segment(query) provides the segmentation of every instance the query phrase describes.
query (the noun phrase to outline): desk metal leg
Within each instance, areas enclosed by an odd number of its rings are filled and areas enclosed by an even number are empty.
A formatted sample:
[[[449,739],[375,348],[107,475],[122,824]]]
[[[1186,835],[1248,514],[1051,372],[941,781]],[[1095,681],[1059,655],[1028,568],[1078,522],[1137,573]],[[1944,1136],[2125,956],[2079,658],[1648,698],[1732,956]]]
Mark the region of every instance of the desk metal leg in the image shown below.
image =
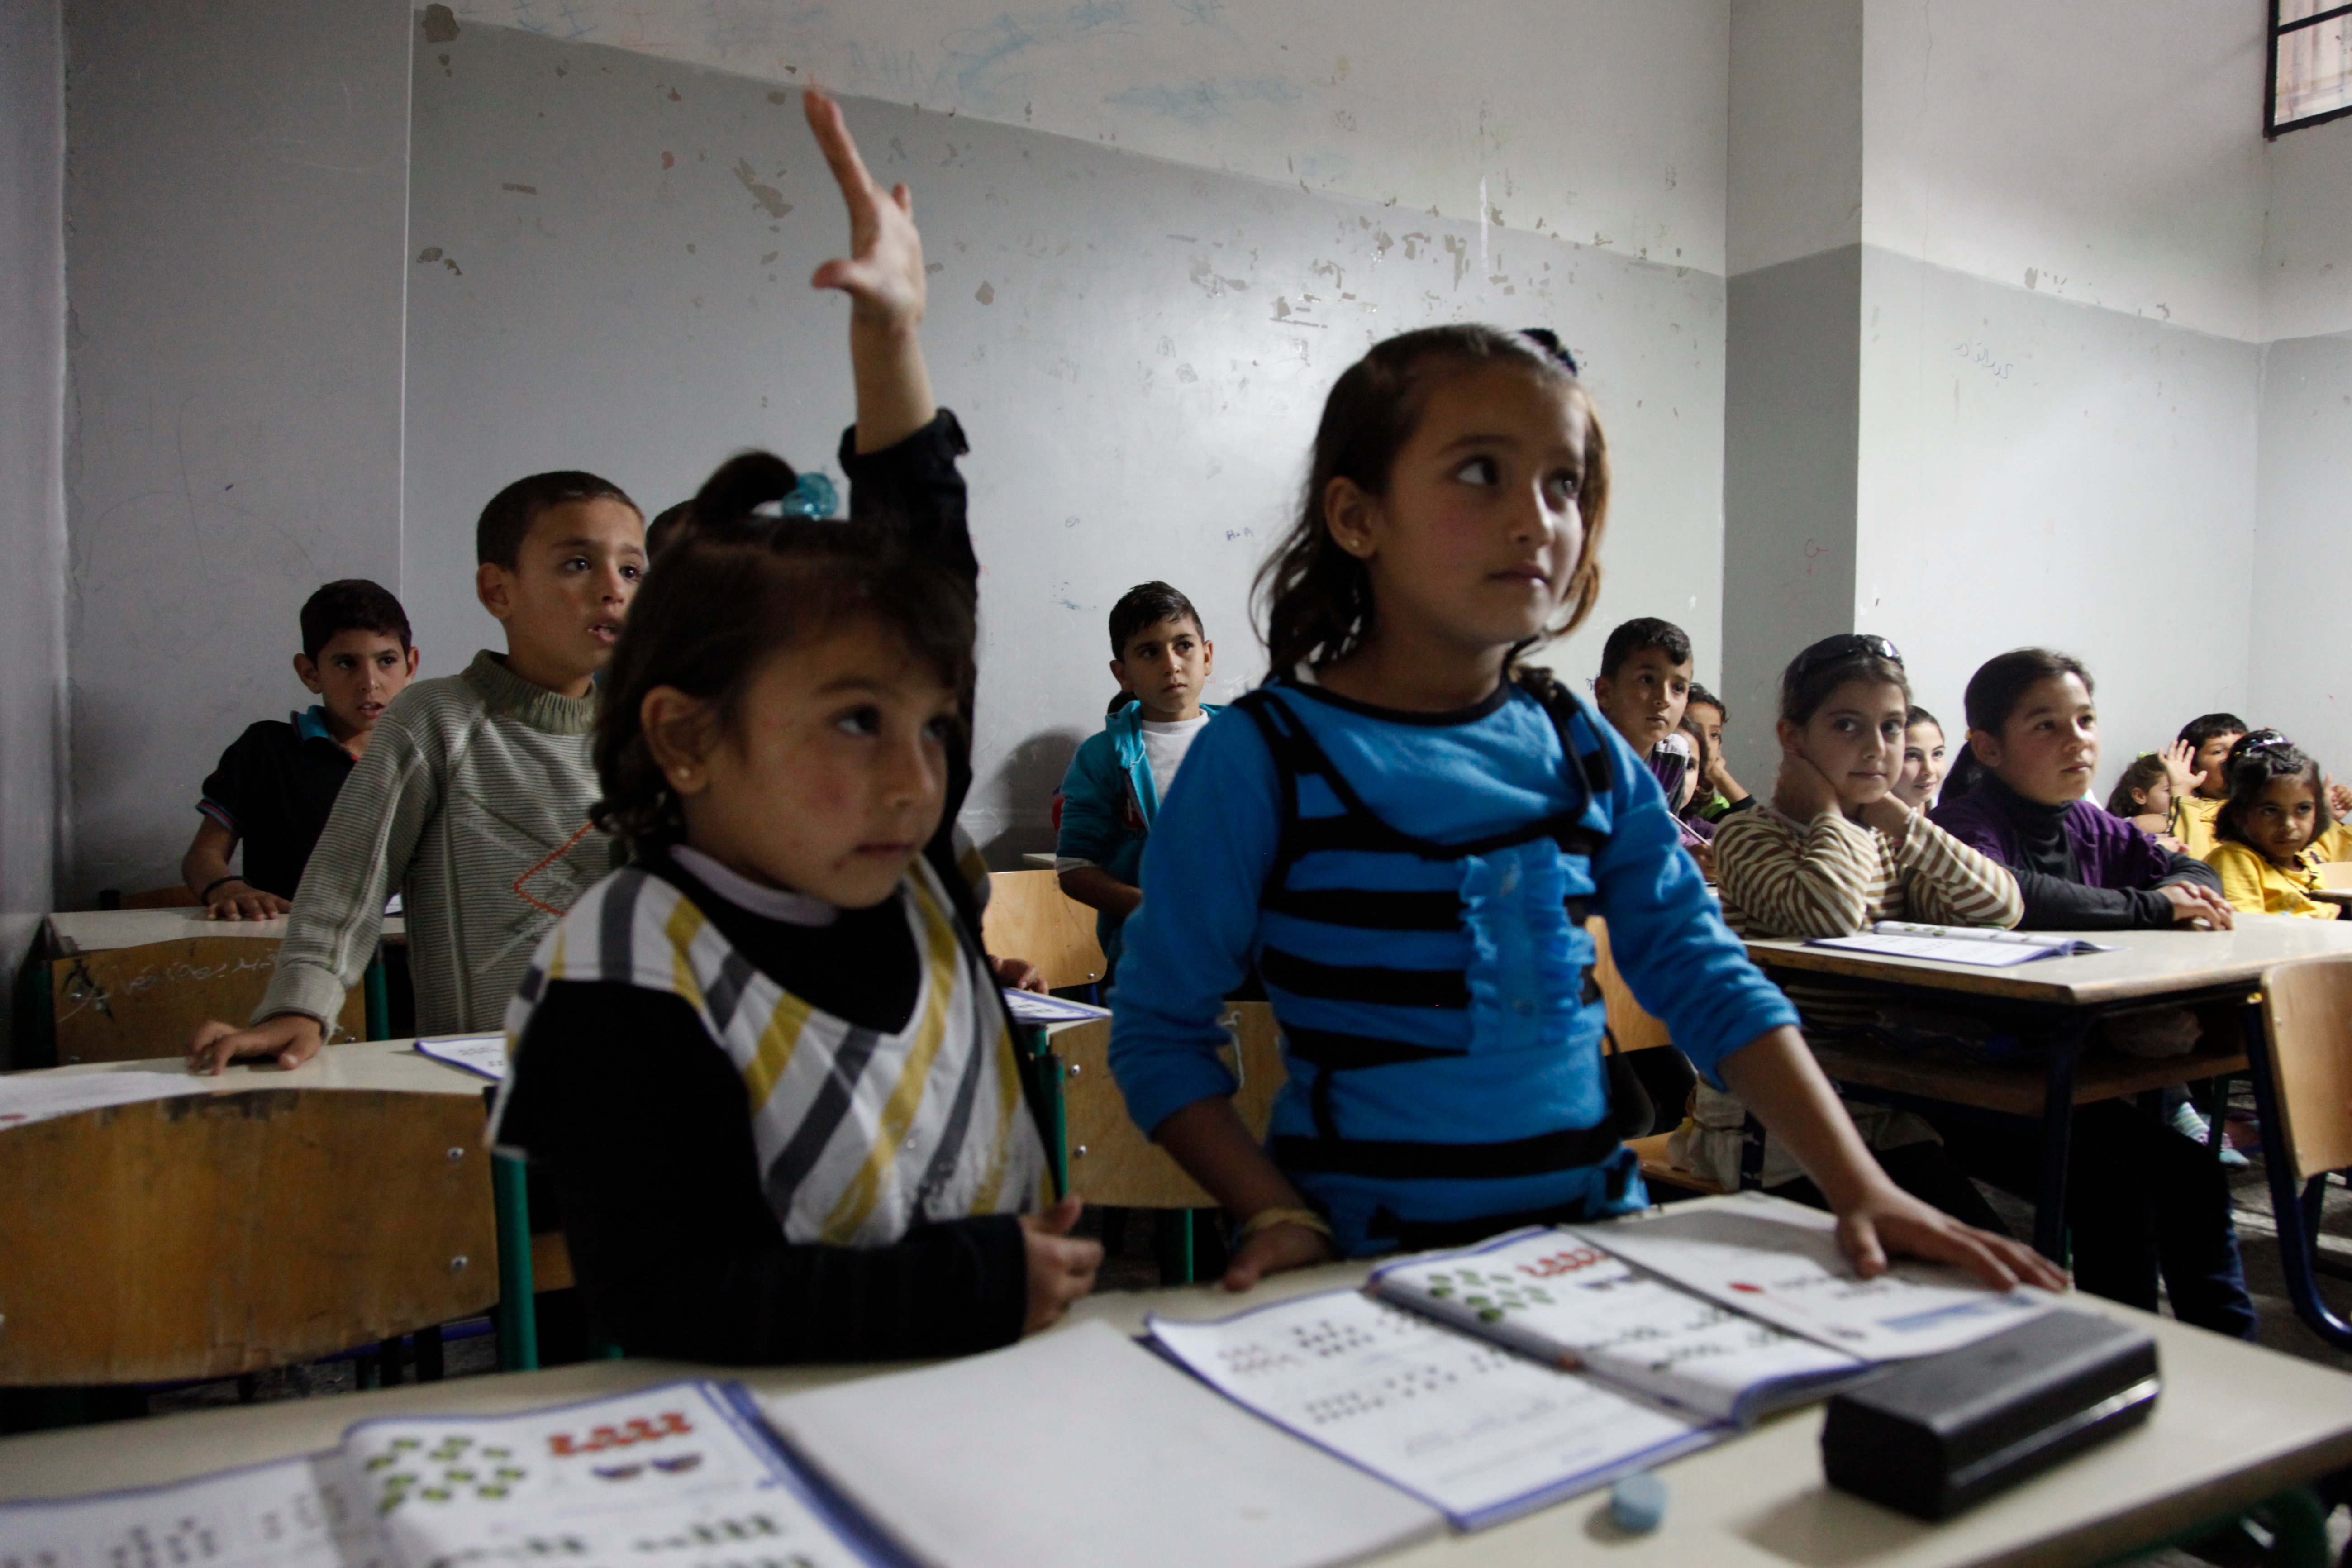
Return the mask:
[[[2074,1085],[2078,1058],[2093,1022],[2070,1023],[2051,1045],[2041,1146],[2041,1172],[2036,1198],[2034,1245],[2037,1251],[2062,1267],[2065,1264],[2065,1204],[2072,1139]]]
[[[496,1317],[501,1371],[530,1371],[539,1369],[535,1299],[525,1168],[520,1161],[494,1155],[492,1162],[494,1211],[498,1234],[500,1295]]]

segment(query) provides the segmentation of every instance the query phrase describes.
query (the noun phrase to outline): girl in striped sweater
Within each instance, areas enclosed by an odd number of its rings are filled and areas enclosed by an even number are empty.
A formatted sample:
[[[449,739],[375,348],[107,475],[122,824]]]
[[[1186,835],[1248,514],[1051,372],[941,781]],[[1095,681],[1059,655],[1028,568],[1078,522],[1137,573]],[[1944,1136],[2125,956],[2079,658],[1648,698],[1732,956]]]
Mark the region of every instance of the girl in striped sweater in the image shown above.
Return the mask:
[[[1770,805],[1727,819],[1717,831],[1717,862],[1726,921],[1744,937],[1809,938],[1853,934],[1885,919],[2005,928],[2016,925],[2023,908],[2017,882],[2006,868],[1955,839],[1893,792],[1904,758],[1910,695],[1901,657],[1886,638],[1843,633],[1812,645],[1782,675],[1778,731],[1783,760]],[[1904,1188],[1973,1225],[1998,1229],[1997,1216],[1942,1152],[1936,1131],[1910,1113],[1853,1102],[1847,1110],[1887,1171]],[[1701,1084],[1691,1125],[1679,1133],[1674,1150],[1685,1163],[1732,1187],[1740,1184],[1746,1106]],[[1833,1038],[1871,1022],[1876,1005],[1850,992],[1795,984],[1786,987],[1814,1038]],[[1821,1197],[1784,1148],[1768,1140],[1758,1180],[1769,1189],[1817,1204]]]

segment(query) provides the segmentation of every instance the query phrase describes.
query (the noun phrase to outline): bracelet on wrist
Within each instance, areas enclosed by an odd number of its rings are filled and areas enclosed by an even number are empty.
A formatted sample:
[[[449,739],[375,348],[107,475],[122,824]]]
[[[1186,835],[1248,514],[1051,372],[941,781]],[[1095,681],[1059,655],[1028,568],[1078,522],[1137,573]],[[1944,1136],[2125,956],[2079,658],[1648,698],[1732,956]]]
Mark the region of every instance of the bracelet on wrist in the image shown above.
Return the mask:
[[[232,874],[215,879],[206,885],[198,894],[200,903],[207,905],[211,904],[213,891],[228,883],[243,881],[241,875]]]

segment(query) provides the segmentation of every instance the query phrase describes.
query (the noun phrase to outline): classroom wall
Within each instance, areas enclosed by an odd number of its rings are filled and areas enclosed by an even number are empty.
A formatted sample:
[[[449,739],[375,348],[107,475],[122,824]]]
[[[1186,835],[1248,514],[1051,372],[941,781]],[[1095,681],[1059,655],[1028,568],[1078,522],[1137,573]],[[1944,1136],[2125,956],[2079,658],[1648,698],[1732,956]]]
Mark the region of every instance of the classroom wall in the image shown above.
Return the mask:
[[[499,25],[567,41],[597,43],[791,85],[814,80],[832,90],[1076,138],[1192,166],[1435,216],[1538,231],[1599,248],[1722,273],[1724,247],[1724,87],[1730,13],[1722,0],[1461,1],[1439,7],[1404,0],[1188,0],[1071,5],[999,0],[867,0],[853,7],[723,4],[688,0],[454,0],[454,21]]]
[[[396,586],[400,566],[402,331],[410,23],[405,0],[357,0],[328,6],[278,0],[161,7],[135,0],[68,0],[67,258],[73,315],[67,431],[74,842],[60,893],[81,908],[103,886],[134,889],[175,882],[201,779],[246,724],[310,702],[290,671],[299,605],[324,579],[360,574]]]
[[[2252,563],[2258,584],[2252,639],[2250,691],[2242,713],[2251,722],[2280,728],[2319,758],[2339,780],[2352,780],[2352,691],[2338,643],[2323,627],[2331,609],[2352,599],[2352,556],[2346,552],[2347,511],[2352,511],[2352,331],[2273,342],[2266,350],[2261,376],[2259,515]]]
[[[2262,260],[2263,337],[2274,342],[2352,331],[2352,118],[2287,132],[2267,145],[2268,201]]]
[[[0,574],[0,964],[13,977],[43,913],[51,909],[60,820],[64,711],[62,422],[66,310],[61,193],[65,148],[63,37],[58,0],[0,0],[0,364],[8,368],[0,381],[0,532],[9,564]],[[0,1066],[10,1060],[12,1013],[0,1001]]]
[[[1219,647],[1220,692],[1235,692],[1263,670],[1244,607],[1253,574],[1290,519],[1314,424],[1329,381],[1373,340],[1425,322],[1475,319],[1556,326],[1586,361],[1617,466],[1601,615],[1557,656],[1559,668],[1587,674],[1609,623],[1640,612],[1675,615],[1702,637],[1712,679],[1720,601],[1723,284],[1717,275],[1476,221],[1446,219],[1170,163],[1097,142],[853,99],[849,121],[881,178],[911,184],[933,270],[926,339],[940,393],[971,432],[974,528],[985,574],[976,790],[965,821],[1000,865],[1051,844],[1050,797],[1076,742],[1098,726],[1109,682],[1103,618],[1119,592],[1156,574],[1193,595]],[[807,274],[844,245],[846,227],[793,93],[768,81],[598,46],[428,16],[418,22],[409,261],[407,596],[432,668],[450,668],[494,629],[472,601],[470,523],[485,499],[520,473],[559,466],[594,467],[655,510],[686,496],[728,452],[756,443],[838,473],[832,452],[849,411],[843,300],[807,289]]]

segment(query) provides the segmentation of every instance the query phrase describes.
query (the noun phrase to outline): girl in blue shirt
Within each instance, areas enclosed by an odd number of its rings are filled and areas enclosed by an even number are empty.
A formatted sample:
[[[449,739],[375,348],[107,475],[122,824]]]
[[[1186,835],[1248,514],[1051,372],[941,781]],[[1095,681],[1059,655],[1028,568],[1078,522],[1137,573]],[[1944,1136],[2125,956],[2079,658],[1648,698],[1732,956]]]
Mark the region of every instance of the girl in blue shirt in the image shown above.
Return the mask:
[[[1992,1285],[2063,1283],[2051,1265],[2013,1242],[1969,1228],[1901,1192],[1880,1172],[1803,1045],[1792,1009],[1721,922],[1654,780],[1591,706],[1515,663],[1527,649],[1577,625],[1595,602],[1609,475],[1601,431],[1572,366],[1528,337],[1484,327],[1452,325],[1384,342],[1339,378],[1324,410],[1299,521],[1260,578],[1273,677],[1205,731],[1166,800],[1142,860],[1144,902],[1129,924],[1110,1060],[1132,1114],[1238,1221],[1228,1288],[1328,1258],[1465,1242],[1517,1224],[1603,1217],[1646,1205],[1637,1164],[1612,1126],[1589,915],[1605,916],[1617,966],[1703,1074],[1743,1098],[1813,1178],[1840,1216],[1840,1242],[1865,1277],[1883,1270],[1887,1248],[1966,1264]],[[1230,1103],[1235,1082],[1220,1059],[1222,999],[1255,971],[1282,1024],[1289,1077],[1262,1147]]]

